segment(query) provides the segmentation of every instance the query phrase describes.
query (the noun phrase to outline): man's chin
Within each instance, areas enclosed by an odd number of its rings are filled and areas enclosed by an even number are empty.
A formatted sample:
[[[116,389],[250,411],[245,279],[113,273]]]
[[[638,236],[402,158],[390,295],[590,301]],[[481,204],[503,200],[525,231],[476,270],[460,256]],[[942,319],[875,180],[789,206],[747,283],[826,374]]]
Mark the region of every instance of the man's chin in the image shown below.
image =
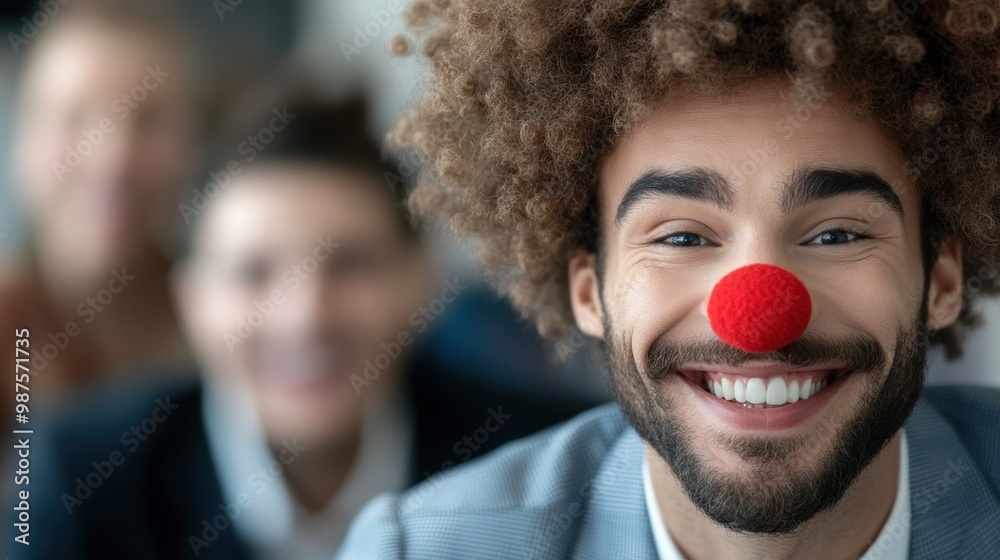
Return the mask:
[[[310,449],[325,448],[343,441],[349,441],[357,434],[360,427],[360,420],[355,417],[332,417],[328,414],[300,414],[296,416],[290,415],[286,409],[280,412],[268,411],[267,416],[262,419],[266,438],[273,444],[295,441]]]
[[[818,462],[832,452],[831,440],[837,434],[827,434],[824,429],[821,433],[808,433],[792,435],[772,435],[756,436],[729,434],[721,435],[706,434],[702,441],[692,441],[692,450],[708,465],[720,475],[748,483],[756,484],[765,479],[784,478],[790,473],[811,472],[817,470]]]
[[[837,502],[846,490],[846,485],[836,488],[830,484],[845,467],[836,457],[851,445],[842,427],[862,413],[864,394],[875,390],[866,374],[844,374],[830,380],[828,385],[805,400],[772,407],[752,408],[720,398],[689,378],[677,374],[661,380],[661,424],[653,433],[672,433],[674,437],[649,442],[666,461],[693,503],[711,519],[730,530],[741,533],[777,535],[793,533],[803,523]]]
[[[687,362],[678,362],[675,367],[648,368],[652,375],[640,370],[622,343],[611,357],[616,398],[636,431],[664,460],[692,503],[718,524],[734,532],[763,535],[781,535],[796,532],[802,524],[839,503],[857,479],[901,427],[920,394],[926,347],[918,332],[901,332],[893,362],[867,359],[883,355],[873,340],[845,347],[865,350],[852,357],[848,351],[846,364],[871,363],[877,367],[851,367],[850,372],[819,365],[795,371],[759,361],[750,368],[778,368],[774,371],[745,371],[733,366],[722,376],[761,379],[750,396],[745,385],[743,399],[756,407],[725,398],[728,387],[710,391],[704,376],[684,374]],[[789,403],[786,379],[784,400],[759,386],[779,374],[803,384],[803,376],[825,384],[818,390]],[[827,357],[839,355],[830,347],[815,354]],[[672,361],[652,358],[647,363],[672,365]],[[716,371],[707,370],[712,380],[719,378]],[[668,347],[662,354],[672,355]]]

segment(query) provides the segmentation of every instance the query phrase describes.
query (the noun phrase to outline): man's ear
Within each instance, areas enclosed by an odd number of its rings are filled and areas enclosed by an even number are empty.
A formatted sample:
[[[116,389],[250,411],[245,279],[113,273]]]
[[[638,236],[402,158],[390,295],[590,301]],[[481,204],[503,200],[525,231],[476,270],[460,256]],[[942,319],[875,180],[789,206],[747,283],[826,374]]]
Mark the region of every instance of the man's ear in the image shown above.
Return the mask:
[[[568,264],[568,272],[570,299],[574,316],[578,327],[584,334],[600,339],[604,337],[603,309],[601,303],[595,256],[584,251],[580,250],[571,257]]]
[[[957,319],[961,311],[963,298],[963,269],[962,246],[961,241],[955,237],[948,237],[941,243],[937,260],[931,273],[928,294],[928,327],[933,330],[941,330],[953,324]]]

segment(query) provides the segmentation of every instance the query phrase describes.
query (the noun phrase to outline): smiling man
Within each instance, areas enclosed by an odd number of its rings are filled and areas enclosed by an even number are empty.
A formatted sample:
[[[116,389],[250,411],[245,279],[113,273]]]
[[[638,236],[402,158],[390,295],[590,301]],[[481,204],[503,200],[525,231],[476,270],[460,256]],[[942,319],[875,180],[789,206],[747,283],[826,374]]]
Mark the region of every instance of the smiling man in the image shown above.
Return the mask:
[[[432,486],[374,500],[355,524],[343,553],[344,558],[936,558],[994,558],[1000,548],[1000,392],[983,388],[923,388],[927,351],[936,343],[958,358],[966,331],[976,323],[973,303],[1000,288],[995,248],[1000,241],[1000,171],[998,167],[1000,14],[986,2],[936,3],[899,9],[891,2],[840,3],[831,7],[799,2],[486,2],[418,2],[410,11],[412,29],[430,60],[430,93],[389,134],[397,146],[415,151],[428,164],[412,199],[415,208],[481,240],[484,264],[504,278],[503,289],[544,334],[558,340],[577,326],[606,358],[618,404],[597,409],[543,435],[514,444]],[[408,39],[392,42],[397,53],[409,50]]]

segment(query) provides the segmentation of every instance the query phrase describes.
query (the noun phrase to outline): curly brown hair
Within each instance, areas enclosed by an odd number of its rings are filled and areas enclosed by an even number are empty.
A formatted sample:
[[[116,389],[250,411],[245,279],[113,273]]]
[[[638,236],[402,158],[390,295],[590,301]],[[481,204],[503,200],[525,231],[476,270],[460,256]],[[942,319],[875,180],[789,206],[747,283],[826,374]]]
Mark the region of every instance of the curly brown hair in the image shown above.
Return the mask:
[[[416,214],[448,221],[455,231],[478,239],[482,262],[521,313],[533,319],[542,335],[555,339],[570,333],[573,320],[568,295],[567,260],[577,250],[597,251],[597,167],[601,157],[663,98],[666,88],[683,81],[709,94],[761,77],[788,76],[796,102],[802,105],[818,84],[836,83],[859,115],[873,115],[902,146],[911,177],[922,193],[926,275],[936,258],[936,245],[942,235],[955,235],[965,243],[965,297],[958,323],[933,335],[932,342],[944,344],[949,358],[959,356],[965,333],[980,322],[973,305],[980,295],[1000,293],[996,248],[1000,242],[1000,13],[995,2],[970,0],[931,1],[841,0],[825,3],[784,0],[433,0],[416,2],[408,11],[408,36],[394,37],[389,49],[402,56],[418,44],[428,61],[425,97],[414,105],[387,136],[390,146],[412,151],[423,165],[410,200]]]

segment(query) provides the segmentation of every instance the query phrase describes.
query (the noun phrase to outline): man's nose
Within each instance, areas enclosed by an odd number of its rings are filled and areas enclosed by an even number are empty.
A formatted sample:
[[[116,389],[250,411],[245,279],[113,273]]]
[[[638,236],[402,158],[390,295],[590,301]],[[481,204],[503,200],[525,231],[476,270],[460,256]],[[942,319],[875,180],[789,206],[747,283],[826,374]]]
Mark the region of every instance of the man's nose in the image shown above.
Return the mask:
[[[711,327],[721,340],[741,350],[758,353],[776,350],[785,346],[801,336],[810,321],[812,306],[809,294],[803,283],[792,273],[780,267],[769,264],[757,263],[744,266],[729,273],[721,279],[713,289],[708,302],[708,314]]]
[[[336,309],[337,303],[323,275],[318,272],[305,277],[294,289],[286,290],[284,303],[275,310],[274,326],[285,332],[294,332],[300,334],[306,334],[322,329]]]

